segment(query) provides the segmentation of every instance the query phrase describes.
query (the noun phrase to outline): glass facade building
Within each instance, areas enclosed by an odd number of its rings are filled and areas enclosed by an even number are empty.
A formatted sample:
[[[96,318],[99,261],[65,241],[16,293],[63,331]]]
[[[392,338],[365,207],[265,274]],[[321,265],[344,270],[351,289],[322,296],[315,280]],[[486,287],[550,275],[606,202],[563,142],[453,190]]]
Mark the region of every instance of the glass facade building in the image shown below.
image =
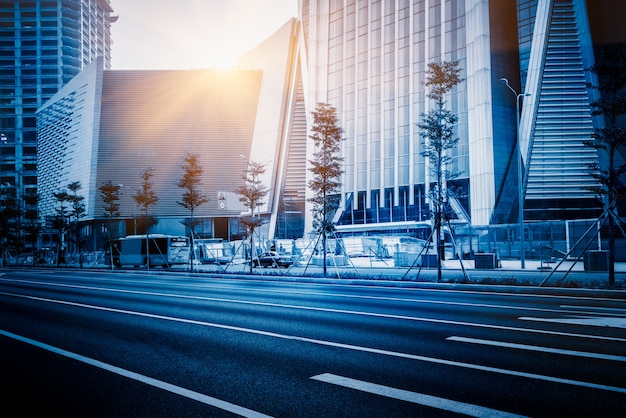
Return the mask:
[[[20,200],[22,195],[36,195],[38,178],[36,110],[41,106],[88,64],[98,57],[102,57],[107,68],[111,65],[111,39],[110,26],[116,19],[109,0],[1,0],[0,5],[0,182],[3,186],[3,192],[11,188]]]
[[[460,187],[463,193],[451,203],[459,219],[477,225],[516,223],[518,216],[518,190],[522,187],[525,220],[592,219],[601,213],[601,206],[588,187],[596,185],[588,165],[597,159],[596,151],[583,143],[602,122],[591,117],[594,92],[586,86],[594,81],[588,69],[594,62],[594,47],[605,40],[623,40],[625,31],[617,24],[600,24],[603,15],[611,23],[624,7],[619,1],[589,2],[582,0],[365,0],[300,0],[299,8],[307,54],[310,103],[327,102],[338,108],[339,120],[344,130],[342,206],[336,218],[339,231],[419,231],[420,225],[430,219],[428,192],[431,179],[418,126],[424,113],[431,108],[423,82],[428,63],[458,60],[463,80],[445,99],[447,107],[458,116],[458,145],[451,153],[453,169],[462,174],[448,185]],[[505,77],[520,96],[520,133],[522,182],[518,182],[519,157],[517,151],[516,97],[501,81]]]
[[[592,36],[586,2],[569,0],[520,2],[519,10],[520,56],[520,79],[528,96],[524,100],[520,130],[522,152],[525,163],[525,220],[590,219],[598,216],[598,202],[588,189],[597,185],[594,178],[588,175],[590,165],[599,160],[596,150],[584,145],[584,141],[591,139],[594,128],[601,126],[602,120],[593,121],[591,102],[598,99],[595,90],[587,88],[588,84],[597,85],[594,75],[587,70],[594,64]]]

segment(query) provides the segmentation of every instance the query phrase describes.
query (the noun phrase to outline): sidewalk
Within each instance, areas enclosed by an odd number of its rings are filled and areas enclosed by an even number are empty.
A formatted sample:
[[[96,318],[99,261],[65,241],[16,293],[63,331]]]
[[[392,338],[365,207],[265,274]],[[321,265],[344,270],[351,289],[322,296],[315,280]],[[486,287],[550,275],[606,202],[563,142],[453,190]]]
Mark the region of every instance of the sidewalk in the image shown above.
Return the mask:
[[[583,262],[565,261],[556,268],[558,263],[542,263],[538,260],[525,260],[525,269],[521,269],[520,260],[502,260],[498,268],[490,269],[475,269],[473,260],[464,260],[462,270],[460,260],[443,260],[442,265],[442,282],[451,283],[485,284],[494,285],[544,286],[594,288],[606,288],[608,284],[608,272],[585,272]],[[341,266],[327,265],[327,277],[351,280],[376,280],[414,282],[438,282],[438,272],[436,268],[404,267],[395,267],[392,259],[378,259],[363,257],[349,258],[346,265]],[[267,276],[318,277],[322,276],[322,266],[299,264],[286,269],[262,268],[253,268],[255,274]],[[194,266],[194,271],[200,273],[215,273],[248,274],[251,267],[240,260],[235,264],[218,266],[214,264]],[[617,288],[626,288],[626,263],[615,263],[615,280]]]
[[[525,269],[521,268],[520,260],[500,260],[498,268],[484,269],[475,269],[473,260],[464,260],[462,269],[460,260],[442,260],[441,283],[436,267],[427,268],[418,266],[404,267],[395,267],[393,258],[354,257],[343,260],[345,265],[335,266],[330,258],[327,265],[327,274],[324,278],[322,267],[311,262],[307,265],[305,260],[288,268],[253,268],[253,274],[268,277],[281,277],[291,280],[322,279],[336,280],[341,279],[348,282],[372,283],[378,281],[410,283],[490,285],[561,287],[565,288],[608,289],[608,272],[585,272],[583,260],[575,262],[569,260],[561,263],[555,262],[542,262],[538,260],[525,260]],[[192,272],[202,274],[226,274],[246,276],[250,275],[250,266],[244,259],[236,259],[230,264],[195,264]],[[616,262],[615,267],[615,289],[626,290],[626,262]],[[84,269],[110,269],[107,264],[85,262]],[[189,265],[180,264],[166,270],[180,272],[189,272]],[[71,265],[74,269],[79,266]]]

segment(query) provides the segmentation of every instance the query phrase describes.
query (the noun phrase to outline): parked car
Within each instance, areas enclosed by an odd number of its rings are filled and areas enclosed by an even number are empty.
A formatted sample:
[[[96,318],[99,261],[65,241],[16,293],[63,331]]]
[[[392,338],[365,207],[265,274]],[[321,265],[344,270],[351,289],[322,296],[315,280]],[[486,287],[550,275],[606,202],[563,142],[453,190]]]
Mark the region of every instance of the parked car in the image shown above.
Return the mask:
[[[290,258],[280,256],[277,252],[271,251],[269,252],[265,252],[261,254],[256,258],[253,259],[253,267],[287,267],[291,266],[292,262]]]

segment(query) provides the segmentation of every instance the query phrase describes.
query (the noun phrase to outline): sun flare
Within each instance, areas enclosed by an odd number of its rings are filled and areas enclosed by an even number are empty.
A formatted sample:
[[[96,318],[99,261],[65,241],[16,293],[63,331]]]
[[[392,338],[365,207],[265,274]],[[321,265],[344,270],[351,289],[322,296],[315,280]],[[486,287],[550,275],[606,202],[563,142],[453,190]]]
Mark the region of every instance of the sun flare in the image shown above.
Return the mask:
[[[115,44],[113,51],[113,65],[115,69],[230,69],[236,64],[237,60],[277,30],[291,18],[297,15],[297,2],[293,0],[181,0],[174,2],[167,0],[116,0],[114,7],[120,18],[112,27],[112,34]]]

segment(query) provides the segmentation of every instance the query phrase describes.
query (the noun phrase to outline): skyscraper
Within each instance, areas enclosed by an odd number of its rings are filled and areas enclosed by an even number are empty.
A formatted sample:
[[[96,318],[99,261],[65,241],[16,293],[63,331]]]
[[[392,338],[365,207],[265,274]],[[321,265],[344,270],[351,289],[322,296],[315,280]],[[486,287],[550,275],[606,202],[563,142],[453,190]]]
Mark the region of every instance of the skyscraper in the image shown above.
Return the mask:
[[[599,203],[589,188],[596,185],[595,180],[589,174],[589,166],[599,159],[596,150],[585,145],[584,141],[589,140],[595,128],[602,126],[603,120],[592,117],[592,102],[599,98],[596,90],[588,88],[589,84],[598,85],[595,75],[588,70],[594,63],[594,56],[603,42],[601,32],[608,32],[597,24],[591,26],[590,12],[603,14],[605,23],[613,19],[608,15],[624,16],[624,3],[611,1],[600,3],[613,3],[613,7],[604,11],[598,7],[598,2],[579,0],[559,0],[545,1],[518,1],[520,81],[525,93],[530,94],[524,100],[520,124],[522,154],[525,174],[525,194],[524,215],[526,220],[533,221],[557,219],[592,219],[598,216]],[[615,30],[609,35],[615,42],[623,37],[626,31]]]
[[[0,5],[0,181],[3,200],[11,195],[17,198],[18,205],[23,195],[36,194],[37,180],[37,132],[35,111],[83,68],[97,57],[103,56],[106,68],[111,66],[111,39],[110,26],[116,19],[109,0],[1,0]]]
[[[589,172],[589,164],[597,159],[596,151],[583,145],[602,121],[591,118],[594,91],[586,87],[594,79],[588,69],[594,61],[594,40],[623,40],[625,31],[611,17],[603,28],[598,24],[607,13],[623,17],[623,1],[591,5],[584,0],[516,0],[420,1],[398,0],[341,1],[301,0],[300,9],[308,61],[310,102],[325,101],[336,107],[344,130],[342,207],[336,219],[339,231],[419,231],[421,222],[429,220],[429,164],[423,155],[423,142],[417,125],[430,106],[423,80],[429,62],[458,61],[464,80],[446,98],[448,108],[459,117],[456,133],[460,140],[452,154],[454,169],[462,174],[448,184],[464,191],[461,197],[450,202],[458,217],[476,225],[515,223],[519,215],[518,190],[522,190],[525,220],[592,219],[600,214],[600,205],[588,188],[595,183]],[[521,159],[517,153],[516,100],[520,102],[520,128]],[[499,80],[505,77],[519,96],[514,96]]]

